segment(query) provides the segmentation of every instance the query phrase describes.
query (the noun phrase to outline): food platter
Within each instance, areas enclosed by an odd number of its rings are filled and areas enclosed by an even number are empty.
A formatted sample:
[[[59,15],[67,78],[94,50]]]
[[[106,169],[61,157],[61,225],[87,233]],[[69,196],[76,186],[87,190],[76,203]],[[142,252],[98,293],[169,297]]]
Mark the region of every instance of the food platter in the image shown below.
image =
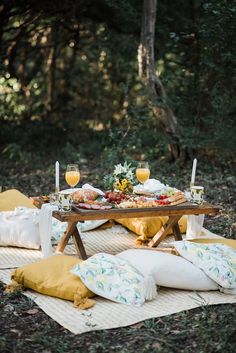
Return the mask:
[[[143,195],[129,194],[129,195],[119,192],[115,192],[109,191],[101,198],[92,198],[88,200],[85,196],[84,200],[81,193],[73,198],[73,204],[72,208],[76,211],[80,210],[80,209],[101,211],[108,210],[118,210],[135,209],[133,210],[142,209],[151,209],[163,207],[174,206],[187,203],[187,201],[184,195],[181,191],[177,191],[170,196],[166,195]]]
[[[145,209],[154,209],[162,207],[174,206],[184,204],[186,204],[187,200],[183,192],[179,190],[173,188],[167,192],[163,194],[148,194],[144,192],[140,194],[132,193],[126,194],[122,192],[107,191],[103,193],[103,196],[99,195],[95,192],[90,190],[84,189],[85,190],[80,189],[76,191],[72,194],[72,205],[73,210],[77,211],[82,209],[87,210],[101,211],[108,210]],[[47,197],[42,197],[44,203],[49,201]]]
[[[169,215],[178,213],[179,214],[183,214],[183,210],[185,214],[192,214],[194,209],[199,208],[199,205],[193,204],[187,201],[183,203],[176,206],[159,206],[155,207],[135,208],[121,208],[99,209],[87,209],[81,208],[76,204],[72,203],[72,211],[74,212],[84,220],[89,219],[89,220],[96,219],[107,219],[105,218],[114,219],[124,218],[141,217],[145,217],[163,215]]]

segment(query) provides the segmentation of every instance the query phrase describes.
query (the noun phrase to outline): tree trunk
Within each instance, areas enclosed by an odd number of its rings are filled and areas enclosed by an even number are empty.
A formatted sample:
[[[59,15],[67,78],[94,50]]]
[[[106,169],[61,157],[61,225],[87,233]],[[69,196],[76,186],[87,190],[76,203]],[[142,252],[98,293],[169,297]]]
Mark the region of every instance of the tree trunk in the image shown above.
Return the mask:
[[[56,68],[57,48],[57,25],[53,26],[55,27],[52,26],[49,33],[48,38],[49,36],[49,44],[51,41],[51,47],[49,51],[48,60],[47,58],[48,75],[47,96],[47,108],[50,113],[53,113],[54,107],[55,87],[56,89],[55,80]]]
[[[142,19],[141,38],[138,52],[139,74],[148,90],[149,99],[152,107],[153,112],[159,121],[163,130],[167,137],[168,141],[168,146],[172,159],[185,158],[185,151],[180,149],[178,125],[177,120],[173,112],[166,102],[166,93],[161,81],[155,69],[154,43],[155,35],[156,9],[157,0],[143,0],[143,12]]]

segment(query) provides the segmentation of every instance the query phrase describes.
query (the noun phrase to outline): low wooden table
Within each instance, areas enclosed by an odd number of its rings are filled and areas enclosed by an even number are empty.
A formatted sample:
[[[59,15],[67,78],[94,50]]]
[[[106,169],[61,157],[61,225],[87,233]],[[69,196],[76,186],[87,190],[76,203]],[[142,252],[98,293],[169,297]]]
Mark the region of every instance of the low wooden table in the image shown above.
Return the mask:
[[[170,218],[167,222],[155,236],[151,239],[147,245],[150,248],[157,246],[167,235],[170,229],[172,229],[176,240],[182,240],[182,238],[178,223],[179,219],[184,215],[214,214],[218,213],[219,208],[204,201],[201,205],[196,205],[186,202],[182,204],[174,206],[161,206],[149,208],[112,209],[104,210],[90,210],[77,208],[76,206],[72,206],[72,211],[68,213],[56,211],[53,212],[53,216],[60,221],[68,223],[66,231],[62,236],[56,248],[56,252],[63,252],[71,236],[72,236],[77,252],[82,259],[87,259],[87,255],[81,238],[77,228],[78,222],[82,222],[88,220],[115,219],[127,218],[146,217],[168,216]],[[41,197],[35,197],[33,200],[35,205],[39,208],[41,208],[43,201]]]

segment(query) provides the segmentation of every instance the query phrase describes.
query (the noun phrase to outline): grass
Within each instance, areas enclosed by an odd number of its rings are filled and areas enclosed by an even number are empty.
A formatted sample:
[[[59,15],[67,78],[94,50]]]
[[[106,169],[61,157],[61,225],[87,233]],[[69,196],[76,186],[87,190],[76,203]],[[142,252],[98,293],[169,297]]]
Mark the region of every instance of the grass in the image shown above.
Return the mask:
[[[69,332],[47,316],[35,303],[20,293],[8,295],[3,295],[3,285],[0,283],[0,353],[15,352],[19,353],[38,352],[50,353],[81,352],[122,352],[120,353],[135,352],[185,353],[194,352],[200,353],[235,352],[236,340],[236,304],[228,304],[213,306],[203,305],[199,308],[159,318],[149,320],[124,328],[91,332],[80,335],[75,335]],[[196,178],[196,182],[204,186],[207,200],[221,207],[220,215],[206,217],[205,226],[210,230],[229,238],[236,238],[235,191],[236,178],[231,165],[212,165],[211,161],[205,161],[199,164]],[[31,168],[25,165],[15,165],[3,160],[2,177],[3,188],[6,189],[14,187],[28,195],[34,195],[47,194],[53,190],[54,180],[54,162],[46,161],[45,166],[32,164]],[[186,164],[184,168],[174,164],[169,164],[162,160],[151,163],[152,175],[169,185],[184,189],[188,187],[191,170],[191,163]],[[82,183],[89,182],[94,185],[102,187],[104,172],[97,164],[85,160],[81,166],[82,176]],[[61,187],[67,187],[62,177],[61,177]]]
[[[44,314],[30,299],[19,293],[9,295],[1,295],[0,307],[1,311],[0,320],[0,349],[1,353],[24,352],[50,352],[54,353],[77,352],[123,352],[151,352],[172,353],[207,352],[211,353],[222,352],[234,353],[235,349],[236,328],[235,330],[236,305],[231,305],[203,306],[199,308],[160,318],[148,320],[125,328],[98,331],[77,335],[72,334]],[[33,312],[32,308],[39,309]],[[1,285],[0,293],[3,291]]]

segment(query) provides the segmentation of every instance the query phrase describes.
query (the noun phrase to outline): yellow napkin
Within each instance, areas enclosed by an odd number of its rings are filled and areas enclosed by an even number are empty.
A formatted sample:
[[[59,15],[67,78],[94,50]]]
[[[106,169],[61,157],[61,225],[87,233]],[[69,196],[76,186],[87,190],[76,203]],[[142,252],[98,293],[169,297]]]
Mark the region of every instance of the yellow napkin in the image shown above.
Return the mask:
[[[31,208],[36,208],[33,204],[31,200],[29,198],[19,191],[15,189],[10,189],[12,190],[3,191],[5,192],[0,193],[0,212],[5,211],[12,211],[16,209],[14,208],[21,206]]]

